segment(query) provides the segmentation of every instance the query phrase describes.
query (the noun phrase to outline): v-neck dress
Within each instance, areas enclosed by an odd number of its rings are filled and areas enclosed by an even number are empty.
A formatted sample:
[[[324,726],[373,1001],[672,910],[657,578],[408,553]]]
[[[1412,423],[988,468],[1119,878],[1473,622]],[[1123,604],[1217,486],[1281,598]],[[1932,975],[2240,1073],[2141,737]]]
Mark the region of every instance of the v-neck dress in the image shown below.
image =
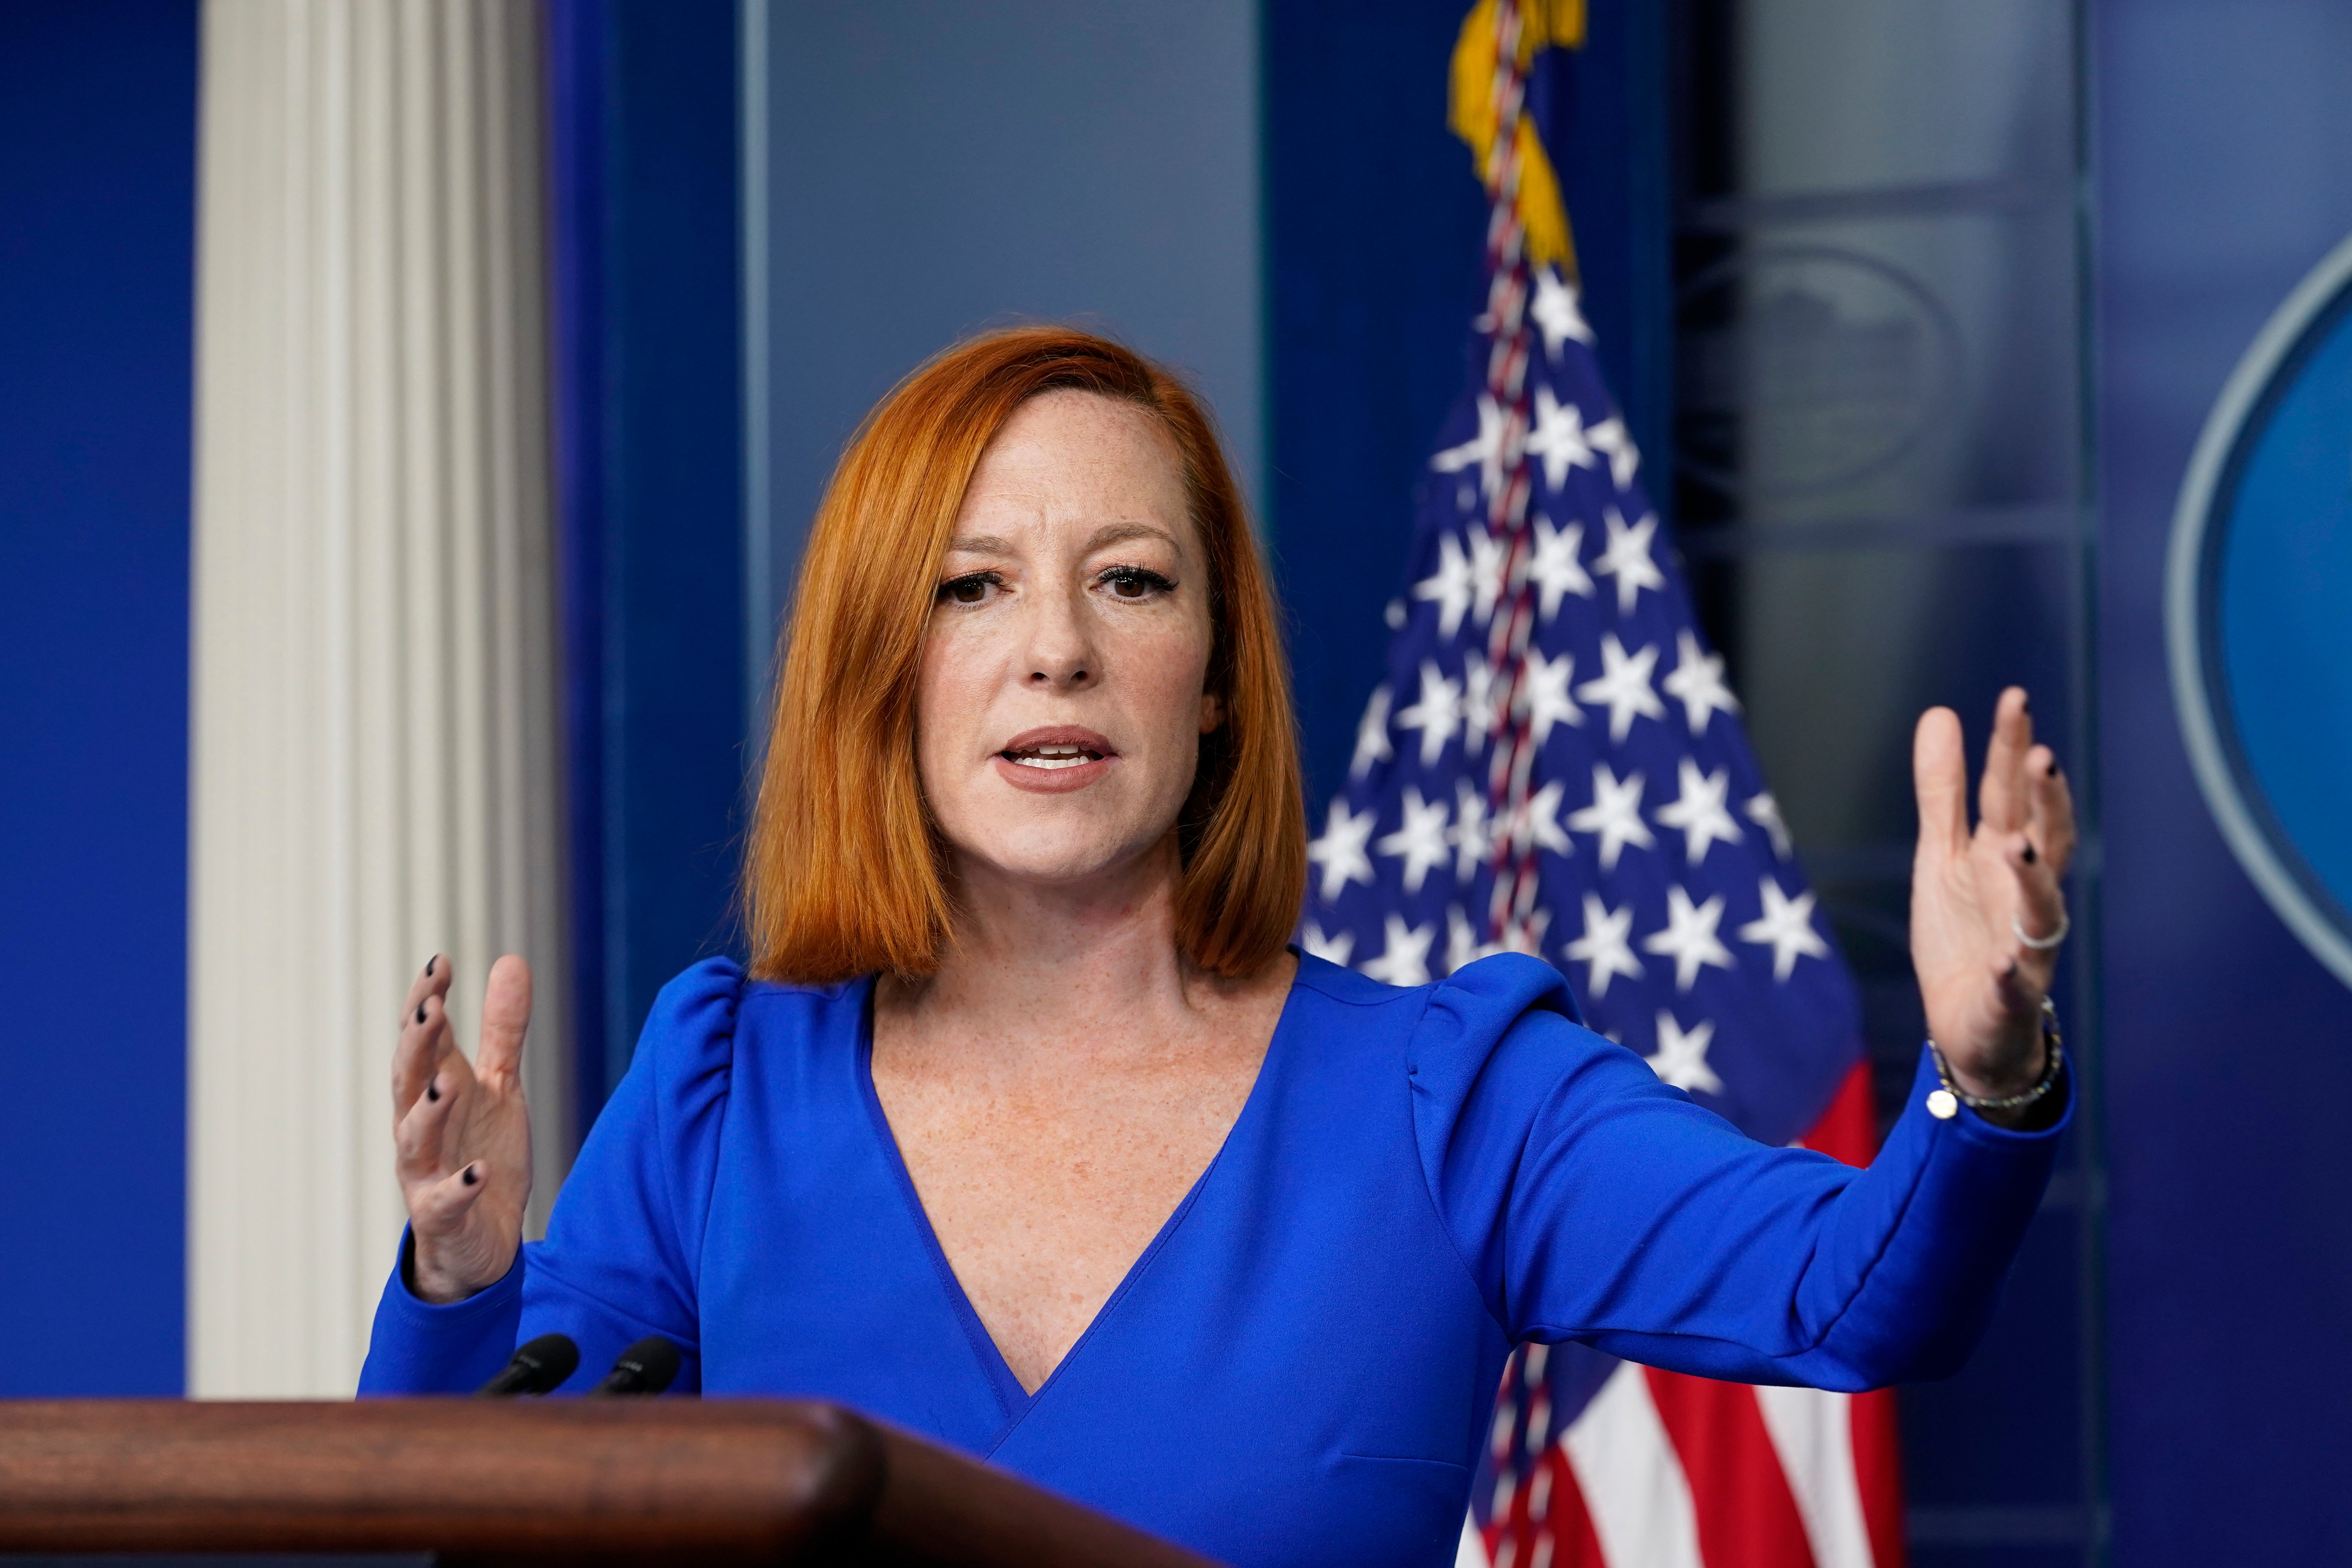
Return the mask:
[[[732,962],[700,963],[661,993],[630,1069],[580,1152],[543,1242],[529,1245],[505,1279],[459,1304],[424,1304],[394,1272],[379,1309],[361,1393],[460,1392],[480,1384],[523,1340],[560,1330],[580,1344],[573,1390],[594,1383],[625,1344],[660,1333],[685,1352],[678,1391],[833,1399],[951,1445],[1218,1560],[1254,1566],[1450,1563],[1502,1365],[1514,1342],[1578,1341],[1649,1365],[1729,1379],[1855,1389],[1947,1374],[1968,1354],[2043,1188],[2060,1131],[2005,1131],[1966,1111],[1938,1119],[1924,1104],[1937,1079],[1924,1059],[1906,1110],[1866,1172],[1806,1151],[1760,1146],[1657,1078],[1641,1058],[1584,1028],[1556,970],[1508,954],[1478,961],[1436,984],[1395,989],[1306,955],[1245,1105],[1214,1159],[1038,1393],[1024,1392],[963,1294],[925,1216],[871,1083],[869,980],[818,989],[747,982]]]

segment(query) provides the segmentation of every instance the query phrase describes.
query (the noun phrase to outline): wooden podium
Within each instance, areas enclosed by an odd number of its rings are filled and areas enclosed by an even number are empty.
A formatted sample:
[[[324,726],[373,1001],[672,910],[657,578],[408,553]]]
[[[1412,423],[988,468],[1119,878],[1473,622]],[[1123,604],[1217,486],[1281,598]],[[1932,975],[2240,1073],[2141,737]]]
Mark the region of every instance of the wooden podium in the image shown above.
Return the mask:
[[[447,1564],[593,1563],[938,1564],[988,1568],[1207,1568],[1204,1560],[982,1464],[828,1405],[798,1402],[665,1399],[488,1401],[449,1398],[331,1403],[0,1402],[0,1553],[430,1553]]]

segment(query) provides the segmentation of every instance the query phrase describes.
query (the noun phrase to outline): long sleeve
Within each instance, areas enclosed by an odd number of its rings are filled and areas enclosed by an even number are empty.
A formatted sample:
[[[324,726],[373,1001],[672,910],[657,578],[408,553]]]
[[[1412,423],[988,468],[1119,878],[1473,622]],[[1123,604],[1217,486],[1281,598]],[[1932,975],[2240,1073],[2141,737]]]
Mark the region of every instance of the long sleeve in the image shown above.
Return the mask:
[[[468,1392],[495,1373],[519,1343],[549,1332],[565,1332],[579,1345],[582,1362],[568,1388],[591,1386],[627,1344],[652,1333],[672,1340],[682,1352],[679,1391],[700,1387],[698,1289],[700,1250],[729,1097],[741,973],[730,960],[713,959],[696,965],[663,989],[651,1011],[631,1065],[587,1139],[556,1205],[545,1241],[527,1245],[505,1279],[462,1302],[434,1306],[416,1298],[395,1266],[380,1304],[359,1388],[361,1394]]]
[[[1496,958],[1468,967],[1433,991],[1408,1061],[1417,1142],[1433,1199],[1489,1310],[1512,1340],[1577,1341],[1659,1368],[1741,1381],[1853,1390],[1948,1375],[1972,1349],[2044,1186],[2066,1118],[2046,1131],[2009,1132],[1968,1111],[1938,1120],[1925,1106],[1937,1080],[1925,1057],[1902,1115],[1873,1165],[1859,1172],[1817,1153],[1760,1145],[1657,1079],[1639,1058],[1581,1027],[1558,973],[1532,960]]]

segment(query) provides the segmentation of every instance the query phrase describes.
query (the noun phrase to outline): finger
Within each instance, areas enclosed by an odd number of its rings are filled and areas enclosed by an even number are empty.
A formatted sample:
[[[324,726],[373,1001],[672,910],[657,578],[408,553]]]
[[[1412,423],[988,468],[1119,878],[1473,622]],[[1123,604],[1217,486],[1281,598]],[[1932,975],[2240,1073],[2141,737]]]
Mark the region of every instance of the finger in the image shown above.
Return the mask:
[[[1960,726],[1957,714],[1949,708],[1937,707],[1923,712],[1915,731],[1914,762],[1919,823],[1919,848],[1923,857],[1932,851],[1945,858],[1961,853],[1969,836],[1965,769]]]
[[[2076,842],[2077,831],[2070,785],[2049,749],[2038,746],[2027,763],[2032,819],[2028,827],[2049,864],[2053,878],[2063,879],[2068,870]]]
[[[2017,888],[2013,906],[2018,929],[2001,934],[2010,955],[2039,989],[2032,1001],[2038,1006],[2041,993],[2046,993],[2055,970],[2057,948],[2031,946],[2019,936],[2042,941],[2059,932],[2067,921],[2063,895],[2051,864],[2024,834],[2012,835],[2005,846],[2005,856]]]
[[[454,1045],[443,995],[446,983],[444,977],[440,989],[427,989],[420,999],[413,1000],[404,1020],[393,1063],[392,1089],[395,1124],[404,1117],[424,1090],[442,1055]],[[438,963],[446,977],[446,963]]]
[[[404,1015],[412,1015],[428,994],[437,994],[446,997],[450,981],[450,964],[446,955],[436,953],[430,956],[413,982],[404,1006]]]
[[[482,1079],[488,1082],[509,1082],[519,1079],[532,997],[531,977],[526,961],[510,953],[500,958],[492,968],[486,990],[477,1069]]]
[[[2024,761],[2032,745],[2032,726],[2026,692],[2014,686],[2004,690],[1997,702],[1992,737],[1989,744],[1979,799],[1979,819],[1997,833],[2005,834],[2021,830],[2025,825]]]
[[[429,1079],[425,1089],[395,1127],[396,1172],[404,1191],[444,1175],[443,1151],[448,1146],[451,1117],[460,1105],[463,1090],[446,1063],[463,1063],[463,1056],[453,1047],[444,1055],[444,1067]]]
[[[482,1197],[490,1185],[487,1164],[478,1160],[410,1194],[410,1219],[420,1232],[446,1235]]]
[[[2001,1010],[2012,1026],[2031,1019],[2039,1014],[2042,998],[2047,993],[2047,983],[2038,981],[2022,964],[2005,960],[1995,963],[1993,978]]]

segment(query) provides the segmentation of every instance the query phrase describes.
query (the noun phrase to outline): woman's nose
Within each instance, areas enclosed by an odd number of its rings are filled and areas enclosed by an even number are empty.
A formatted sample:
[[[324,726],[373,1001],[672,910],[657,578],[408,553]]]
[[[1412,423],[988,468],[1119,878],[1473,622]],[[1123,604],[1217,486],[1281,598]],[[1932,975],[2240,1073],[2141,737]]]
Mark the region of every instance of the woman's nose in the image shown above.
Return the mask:
[[[1036,689],[1076,689],[1089,686],[1098,679],[1100,662],[1094,648],[1083,605],[1057,596],[1038,605],[1033,616],[1026,661],[1025,683]]]

